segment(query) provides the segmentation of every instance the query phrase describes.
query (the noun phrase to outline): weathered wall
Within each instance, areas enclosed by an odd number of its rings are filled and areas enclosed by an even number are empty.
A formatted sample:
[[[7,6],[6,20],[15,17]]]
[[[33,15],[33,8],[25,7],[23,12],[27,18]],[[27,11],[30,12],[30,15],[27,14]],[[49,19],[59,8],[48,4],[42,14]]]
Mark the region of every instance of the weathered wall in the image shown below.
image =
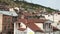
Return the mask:
[[[0,32],[2,32],[2,20],[3,16],[4,15],[0,14]]]

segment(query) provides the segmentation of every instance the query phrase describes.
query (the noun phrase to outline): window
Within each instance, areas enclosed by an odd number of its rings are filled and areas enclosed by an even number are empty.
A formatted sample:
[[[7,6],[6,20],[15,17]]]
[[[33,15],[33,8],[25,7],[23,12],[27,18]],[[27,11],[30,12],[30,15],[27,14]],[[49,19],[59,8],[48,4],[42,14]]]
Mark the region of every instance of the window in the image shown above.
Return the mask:
[[[14,27],[14,23],[12,23],[12,27]]]
[[[8,25],[8,28],[10,28],[10,25]]]
[[[43,24],[43,28],[45,31],[49,31],[52,30],[51,23],[45,23]]]
[[[6,26],[4,26],[4,30],[6,30]]]
[[[20,27],[20,23],[18,23],[19,28]]]
[[[17,21],[17,17],[13,17],[13,22]]]
[[[44,23],[43,26],[44,30],[45,29],[48,23]]]
[[[9,24],[7,29],[10,30],[10,26]]]
[[[51,23],[45,23],[44,25],[43,23],[43,28],[50,28]]]
[[[14,34],[12,31],[11,34]]]
[[[52,27],[50,26],[51,24],[50,22],[49,27],[50,28]]]
[[[10,23],[11,18],[8,18],[8,23]]]
[[[6,23],[6,19],[7,19],[5,16],[3,21]]]
[[[20,23],[18,23],[18,27],[20,27]]]
[[[7,34],[11,34],[11,31],[8,31]]]

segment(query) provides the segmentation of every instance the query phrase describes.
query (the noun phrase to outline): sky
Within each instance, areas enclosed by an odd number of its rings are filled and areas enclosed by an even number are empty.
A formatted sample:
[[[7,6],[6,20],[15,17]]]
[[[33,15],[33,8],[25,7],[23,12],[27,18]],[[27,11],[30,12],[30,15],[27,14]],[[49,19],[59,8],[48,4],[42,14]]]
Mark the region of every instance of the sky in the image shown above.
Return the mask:
[[[60,10],[60,0],[25,0],[28,2],[32,3],[37,4],[48,7],[55,9]]]

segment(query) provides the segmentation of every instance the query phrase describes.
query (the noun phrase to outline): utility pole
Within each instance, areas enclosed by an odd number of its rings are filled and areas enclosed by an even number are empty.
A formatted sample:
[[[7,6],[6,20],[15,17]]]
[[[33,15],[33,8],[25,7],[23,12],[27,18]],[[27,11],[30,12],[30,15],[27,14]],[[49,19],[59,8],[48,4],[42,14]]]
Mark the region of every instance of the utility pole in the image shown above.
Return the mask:
[[[54,13],[56,12],[53,12],[53,24],[54,22]],[[52,33],[55,34],[55,32]]]

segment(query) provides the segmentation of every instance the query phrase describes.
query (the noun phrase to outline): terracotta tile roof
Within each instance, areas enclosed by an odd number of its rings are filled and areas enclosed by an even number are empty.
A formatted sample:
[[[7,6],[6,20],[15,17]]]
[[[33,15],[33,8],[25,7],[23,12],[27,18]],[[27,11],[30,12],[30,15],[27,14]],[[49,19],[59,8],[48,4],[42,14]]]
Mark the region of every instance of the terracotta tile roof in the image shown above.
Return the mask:
[[[34,31],[35,31],[43,32],[43,30],[39,28],[36,24],[33,23],[35,22],[28,22],[27,26]]]
[[[17,20],[20,21],[21,20],[23,22],[25,20],[26,21],[27,20],[27,22],[31,22],[38,23],[43,23],[47,20],[45,19],[23,19],[23,20],[19,19]]]
[[[24,28],[19,28],[18,30],[23,31],[27,30]]]
[[[27,20],[31,22],[32,21],[35,23],[43,23],[47,20],[45,19],[29,19]]]
[[[53,31],[58,31],[59,29],[53,26]]]
[[[20,19],[19,22],[22,22],[28,27],[32,30],[35,31],[43,32],[45,31],[41,30],[36,24],[35,25],[33,21],[29,22],[25,19]]]
[[[24,19],[19,19],[19,22],[22,22],[28,27],[32,30],[34,31],[45,32],[41,29],[35,24],[34,23],[39,21],[40,22],[43,20],[37,19],[32,19],[28,20]],[[51,27],[53,27],[53,31],[55,31],[59,30],[59,29],[53,26]],[[43,23],[44,22],[42,22],[42,23]]]
[[[53,27],[53,31],[57,31],[60,30],[56,27],[52,25],[51,26]]]

